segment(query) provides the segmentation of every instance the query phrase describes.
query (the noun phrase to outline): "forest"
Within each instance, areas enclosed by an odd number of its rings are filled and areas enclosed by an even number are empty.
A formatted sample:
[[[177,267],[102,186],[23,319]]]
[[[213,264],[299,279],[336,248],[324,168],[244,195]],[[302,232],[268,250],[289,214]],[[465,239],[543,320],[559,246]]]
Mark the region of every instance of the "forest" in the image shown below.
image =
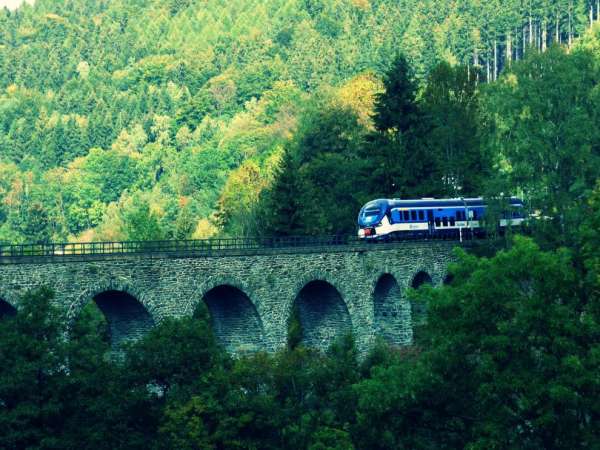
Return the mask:
[[[463,1],[314,0],[154,1],[40,0],[14,11],[0,10],[0,243],[177,239],[266,234],[329,234],[354,233],[352,221],[360,204],[379,195],[399,196],[524,194],[534,210],[539,210],[540,188],[520,170],[530,163],[531,173],[551,178],[560,157],[573,171],[575,162],[593,173],[582,152],[596,149],[594,83],[597,65],[599,2],[575,0]],[[385,89],[406,89],[406,94],[389,92],[389,101],[404,101],[397,114],[408,113],[400,127],[373,109]],[[298,218],[288,221],[287,211],[272,212],[272,202],[285,199],[285,188],[298,195]],[[334,217],[307,201],[318,191],[323,201],[341,205]],[[590,178],[585,174],[574,186],[554,186],[576,198]],[[402,54],[408,66],[399,68],[407,80],[385,80]],[[301,179],[285,181],[285,170],[300,168]],[[496,179],[514,175],[503,192]],[[543,146],[541,154],[525,154],[532,144]],[[520,122],[517,134],[508,133],[514,121]],[[557,109],[544,108],[543,102],[552,99]],[[542,121],[552,124],[540,130]]]
[[[0,10],[0,244],[32,242],[181,239],[221,236],[354,235],[358,208],[376,197],[443,197],[486,196],[492,213],[509,194],[523,197],[531,218],[524,232],[496,236],[494,228],[471,249],[457,249],[449,284],[408,291],[409,302],[426,306],[427,315],[412,346],[394,348],[381,341],[366,355],[358,354],[351,335],[342,338],[323,353],[298,345],[301,327],[290,317],[288,347],[276,353],[228,355],[214,337],[207,308],[199,307],[193,317],[163,321],[143,338],[112,354],[105,319],[91,301],[66,335],[50,288],[24,293],[17,315],[0,317],[0,448],[15,449],[564,449],[600,449],[600,181],[600,3],[596,0],[457,0],[167,0],[39,0],[14,11]]]

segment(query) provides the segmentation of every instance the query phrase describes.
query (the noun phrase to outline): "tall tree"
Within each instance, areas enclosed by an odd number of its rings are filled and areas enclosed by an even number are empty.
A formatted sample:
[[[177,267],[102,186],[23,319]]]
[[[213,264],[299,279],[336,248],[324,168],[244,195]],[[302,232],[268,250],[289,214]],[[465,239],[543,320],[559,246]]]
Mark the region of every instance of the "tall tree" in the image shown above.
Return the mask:
[[[371,195],[388,197],[397,196],[423,196],[436,194],[440,190],[434,180],[439,178],[436,171],[434,154],[428,150],[424,139],[426,128],[423,115],[416,100],[417,86],[411,67],[404,56],[398,55],[384,76],[384,91],[376,96],[373,119],[376,130],[369,138],[369,144],[366,148],[365,155],[368,160],[369,173],[365,175]]]
[[[440,191],[444,196],[470,196],[482,194],[482,186],[492,170],[492,160],[488,149],[480,145],[478,84],[483,74],[476,69],[464,66],[451,66],[444,62],[435,67],[428,77],[426,86],[420,101],[424,119],[428,127],[425,138],[429,150],[435,155],[437,170],[440,177],[436,182],[441,184]]]
[[[285,151],[280,170],[272,188],[263,197],[261,216],[265,217],[266,226],[265,230],[270,234],[332,234],[354,232],[354,218],[361,203],[365,198],[361,186],[364,181],[361,176],[364,164],[360,157],[360,153],[364,140],[364,129],[358,122],[358,116],[349,108],[336,105],[331,97],[311,103],[302,115],[296,135]]]

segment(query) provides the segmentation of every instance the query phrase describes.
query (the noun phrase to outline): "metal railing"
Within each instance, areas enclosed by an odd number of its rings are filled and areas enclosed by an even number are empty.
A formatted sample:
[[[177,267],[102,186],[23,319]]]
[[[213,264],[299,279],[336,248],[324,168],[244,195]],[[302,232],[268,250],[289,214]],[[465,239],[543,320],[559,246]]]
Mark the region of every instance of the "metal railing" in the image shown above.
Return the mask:
[[[132,241],[110,242],[63,243],[21,244],[0,245],[0,261],[11,261],[16,259],[45,258],[58,259],[63,258],[93,256],[128,255],[177,255],[202,256],[236,255],[278,252],[297,253],[313,252],[321,248],[347,250],[354,248],[369,248],[390,244],[377,241],[366,241],[355,236],[314,236],[229,238],[194,240]],[[405,244],[408,240],[403,240],[395,244]]]
[[[309,237],[297,237],[243,238],[233,238],[194,240],[134,241],[111,242],[57,243],[0,245],[0,258],[39,257],[59,257],[134,254],[191,254],[201,256],[209,256],[229,253],[235,251],[243,251],[278,249],[299,249],[351,245],[361,245],[365,243],[354,236],[331,236]]]

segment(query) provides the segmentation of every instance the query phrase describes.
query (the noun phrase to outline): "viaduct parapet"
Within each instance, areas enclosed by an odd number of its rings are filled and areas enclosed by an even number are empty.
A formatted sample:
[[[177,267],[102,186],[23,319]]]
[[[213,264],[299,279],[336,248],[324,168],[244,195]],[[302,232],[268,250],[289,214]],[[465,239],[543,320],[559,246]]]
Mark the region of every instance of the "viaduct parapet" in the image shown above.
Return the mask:
[[[424,241],[308,248],[257,250],[249,252],[232,252],[216,255],[174,252],[72,256],[51,256],[31,258],[0,258],[0,315],[18,311],[21,296],[31,289],[47,286],[55,292],[55,304],[63,312],[66,323],[72,323],[86,304],[94,300],[108,321],[113,347],[118,348],[123,342],[138,338],[165,318],[190,316],[202,302],[207,306],[215,334],[227,350],[233,353],[258,350],[273,351],[286,346],[288,325],[291,315],[296,313],[301,323],[304,344],[322,349],[327,348],[336,337],[352,331],[360,351],[366,351],[379,336],[396,345],[411,344],[413,335],[413,312],[406,296],[407,289],[428,282],[438,285],[445,279],[456,242]]]

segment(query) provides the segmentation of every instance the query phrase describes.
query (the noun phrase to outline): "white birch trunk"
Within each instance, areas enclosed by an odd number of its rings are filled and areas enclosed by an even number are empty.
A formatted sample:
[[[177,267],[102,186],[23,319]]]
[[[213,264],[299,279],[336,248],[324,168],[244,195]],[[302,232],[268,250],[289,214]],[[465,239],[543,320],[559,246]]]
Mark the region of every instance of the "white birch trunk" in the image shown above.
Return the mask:
[[[558,43],[560,42],[559,26],[560,24],[560,16],[557,8],[556,12],[555,23],[555,42]]]
[[[542,31],[542,50],[544,53],[547,49],[547,19],[544,19],[544,21]]]
[[[572,11],[573,3],[572,1],[573,0],[569,1],[569,5],[568,24],[568,46],[571,47],[572,45],[573,36],[572,27]]]
[[[498,50],[497,46],[497,42],[495,38],[494,43],[494,81],[497,80],[498,70],[498,54],[497,50]]]
[[[506,59],[510,68],[511,65],[512,59],[512,41],[511,32],[509,31],[507,36],[506,53]]]

